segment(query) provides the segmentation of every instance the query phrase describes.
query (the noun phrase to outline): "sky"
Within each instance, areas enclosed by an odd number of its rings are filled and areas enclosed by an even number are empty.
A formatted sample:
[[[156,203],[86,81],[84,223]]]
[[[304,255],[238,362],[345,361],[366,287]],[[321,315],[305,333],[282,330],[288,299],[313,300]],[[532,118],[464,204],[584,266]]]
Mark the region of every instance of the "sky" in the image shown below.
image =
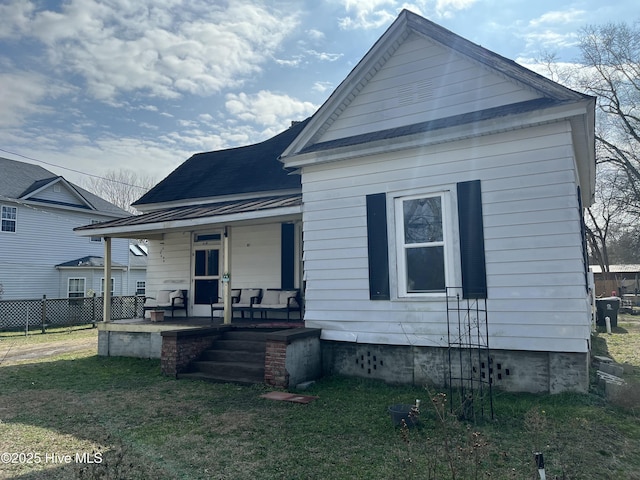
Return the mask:
[[[113,171],[127,170],[158,182],[195,153],[240,146],[262,141],[286,129],[295,120],[303,120],[314,113],[390,25],[404,7],[469,40],[528,67],[546,52],[553,53],[560,62],[575,62],[579,56],[577,41],[580,30],[587,26],[640,20],[638,0],[534,0],[415,0],[411,3],[392,0],[30,0],[0,0],[0,156],[37,164],[79,185]]]

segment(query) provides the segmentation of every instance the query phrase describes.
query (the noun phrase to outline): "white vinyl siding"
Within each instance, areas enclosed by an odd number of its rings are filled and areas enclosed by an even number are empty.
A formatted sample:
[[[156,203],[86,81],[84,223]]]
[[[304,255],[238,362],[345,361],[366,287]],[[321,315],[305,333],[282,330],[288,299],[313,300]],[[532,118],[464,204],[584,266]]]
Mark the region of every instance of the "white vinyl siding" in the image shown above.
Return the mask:
[[[526,90],[506,78],[452,53],[440,46],[415,36],[410,36],[358,94],[318,141],[325,141],[443,118],[533,99],[540,97],[535,92]]]
[[[29,197],[30,200],[44,200],[48,202],[53,202],[68,206],[76,206],[82,208],[86,208],[86,203],[77,193],[70,190],[61,182],[53,184]]]
[[[446,303],[435,299],[369,301],[365,199],[367,194],[386,192],[390,195],[418,188],[437,188],[468,180],[481,179],[488,292],[489,325],[492,348],[586,352],[589,326],[580,237],[580,217],[577,204],[571,133],[568,123],[557,123],[419,149],[396,152],[305,168],[303,173],[305,266],[307,290],[305,319],[308,327],[323,328],[323,338],[368,343],[405,344],[446,346]],[[392,289],[398,275],[395,265],[390,260]],[[390,227],[390,242],[394,238]]]
[[[3,299],[42,298],[43,294],[50,298],[66,298],[68,293],[67,271],[55,269],[57,265],[86,256],[104,257],[104,246],[100,243],[89,242],[87,238],[76,234],[73,229],[90,223],[92,218],[98,217],[95,213],[56,208],[49,205],[40,205],[36,208],[19,208],[18,217],[19,224],[14,235],[2,235],[2,246],[0,250],[0,282],[4,287]],[[129,262],[128,240],[114,238],[112,242],[112,252],[113,262],[125,265]],[[72,276],[86,276],[88,282],[93,273],[81,273],[76,270]],[[95,277],[95,284],[86,287],[99,291],[99,277]],[[104,217],[105,221],[111,217]]]

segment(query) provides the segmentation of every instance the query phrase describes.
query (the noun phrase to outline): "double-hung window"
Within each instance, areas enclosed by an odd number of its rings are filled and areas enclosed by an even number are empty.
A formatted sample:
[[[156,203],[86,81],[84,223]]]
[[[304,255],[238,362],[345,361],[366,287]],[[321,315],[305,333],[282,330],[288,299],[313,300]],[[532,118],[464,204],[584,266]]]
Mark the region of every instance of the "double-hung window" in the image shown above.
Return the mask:
[[[113,296],[114,294],[114,286],[115,282],[113,277],[112,277],[109,282],[110,286],[109,291],[110,289],[110,295]],[[104,296],[105,288],[105,280],[103,276],[101,279],[101,295]]]
[[[77,298],[85,296],[85,278],[68,278],[68,298]]]
[[[448,266],[448,248],[447,222],[446,193],[431,194],[400,197],[395,200],[396,236],[399,297],[427,295],[446,292],[447,279],[450,274]]]
[[[1,224],[0,231],[5,232],[9,232],[13,233],[16,232],[17,216],[17,207],[2,205],[1,208]]]

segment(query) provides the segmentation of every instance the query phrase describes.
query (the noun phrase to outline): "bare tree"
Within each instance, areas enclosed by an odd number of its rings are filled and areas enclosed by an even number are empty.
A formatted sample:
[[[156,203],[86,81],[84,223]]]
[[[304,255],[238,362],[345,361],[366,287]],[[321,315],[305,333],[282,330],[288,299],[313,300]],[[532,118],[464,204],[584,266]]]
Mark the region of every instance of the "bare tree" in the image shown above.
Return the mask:
[[[92,177],[81,185],[89,191],[112,203],[117,206],[134,214],[139,213],[131,204],[152,188],[157,183],[154,177],[146,175],[140,175],[130,170],[124,169],[108,171],[103,177]]]
[[[572,88],[597,97],[596,136],[596,159],[597,165],[596,202],[586,212],[587,239],[592,259],[600,265],[605,273],[609,271],[610,245],[620,244],[622,239],[637,232],[640,218],[640,23],[631,24],[609,24],[598,26],[586,26],[580,33],[580,45],[581,57],[576,64],[560,64],[554,54],[544,53],[538,63],[545,71],[547,76]]]

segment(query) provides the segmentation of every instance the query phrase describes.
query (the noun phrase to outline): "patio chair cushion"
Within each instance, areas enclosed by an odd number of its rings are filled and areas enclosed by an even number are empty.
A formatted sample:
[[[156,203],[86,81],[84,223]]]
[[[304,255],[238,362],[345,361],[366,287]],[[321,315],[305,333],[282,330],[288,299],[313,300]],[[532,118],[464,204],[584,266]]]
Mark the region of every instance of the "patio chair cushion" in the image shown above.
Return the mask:
[[[172,292],[169,290],[160,290],[159,292],[158,290],[154,303],[159,306],[164,306],[169,305],[171,304],[170,295]]]
[[[174,306],[180,306],[184,305],[184,301],[183,294],[181,290],[176,290],[169,293],[169,305],[171,305],[174,298],[176,300],[173,303]]]
[[[297,297],[298,293],[296,290],[285,290],[280,292],[280,303],[292,307],[298,307]],[[288,302],[288,298],[293,298],[289,304]]]
[[[272,305],[281,305],[281,290],[267,290],[262,299],[260,303],[261,306]]]
[[[251,299],[254,297],[260,297],[261,293],[261,289],[250,288],[246,288],[241,290],[239,301],[233,306],[243,307],[247,307],[251,305]]]

